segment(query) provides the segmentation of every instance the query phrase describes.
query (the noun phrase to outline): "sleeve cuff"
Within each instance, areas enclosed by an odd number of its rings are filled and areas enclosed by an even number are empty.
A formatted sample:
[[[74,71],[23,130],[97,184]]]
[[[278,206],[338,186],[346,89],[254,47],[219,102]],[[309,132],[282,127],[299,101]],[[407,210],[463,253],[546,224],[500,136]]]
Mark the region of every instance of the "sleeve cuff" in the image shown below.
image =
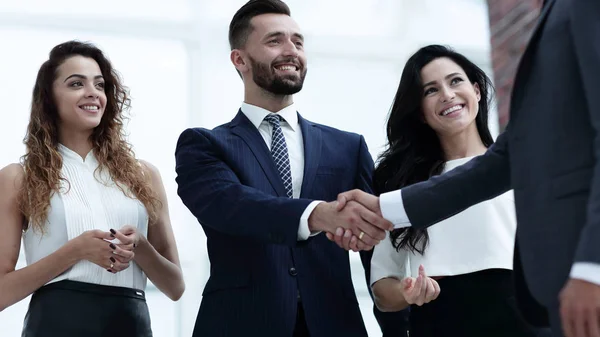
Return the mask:
[[[401,190],[389,192],[380,195],[380,206],[383,217],[394,224],[394,228],[410,227],[411,225],[403,205]]]
[[[408,253],[406,249],[400,249],[398,252],[393,246],[390,237],[390,233],[386,231],[386,238],[378,243],[373,249],[373,254],[371,258],[370,281],[369,287],[371,287],[378,281],[384,278],[394,278],[400,280],[407,276],[410,276],[409,266]]]
[[[585,262],[578,262],[573,264],[570,274],[570,278],[577,279],[593,283],[600,286],[600,264]]]
[[[307,207],[301,216],[298,231],[298,241],[306,240],[310,237],[315,236],[321,232],[313,232],[311,233],[309,229],[308,220],[312,212],[316,207],[320,203],[324,201],[312,201]]]

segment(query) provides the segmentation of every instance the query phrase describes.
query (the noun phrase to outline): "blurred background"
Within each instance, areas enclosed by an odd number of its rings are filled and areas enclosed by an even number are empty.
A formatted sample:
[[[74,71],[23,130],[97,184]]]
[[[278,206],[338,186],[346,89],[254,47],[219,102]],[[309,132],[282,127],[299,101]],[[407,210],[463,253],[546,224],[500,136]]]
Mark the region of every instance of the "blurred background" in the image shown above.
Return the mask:
[[[131,91],[133,101],[128,131],[137,156],[154,164],[160,170],[169,199],[169,205],[187,287],[181,300],[173,303],[149,282],[147,296],[155,337],[182,337],[191,335],[209,269],[204,234],[199,224],[183,205],[176,193],[174,151],[178,136],[186,127],[212,128],[233,118],[243,100],[243,85],[229,60],[227,33],[230,18],[246,0],[107,0],[100,2],[65,0],[0,0],[0,167],[19,160],[24,151],[22,142],[29,116],[30,98],[37,71],[54,45],[73,39],[93,42],[107,54]],[[385,123],[406,59],[420,47],[432,43],[450,45],[476,63],[494,79],[498,88],[498,104],[492,110],[490,124],[495,137],[508,120],[508,101],[513,74],[537,13],[537,1],[494,0],[287,0],[293,16],[304,32],[309,69],[304,88],[295,98],[300,113],[307,119],[364,135],[374,158],[382,151],[385,140]],[[370,336],[382,336],[372,313],[372,302],[368,294],[358,253],[350,253],[355,288]],[[1,336],[19,336],[29,300],[28,298],[0,313]],[[25,260],[21,253],[17,268],[23,268]]]

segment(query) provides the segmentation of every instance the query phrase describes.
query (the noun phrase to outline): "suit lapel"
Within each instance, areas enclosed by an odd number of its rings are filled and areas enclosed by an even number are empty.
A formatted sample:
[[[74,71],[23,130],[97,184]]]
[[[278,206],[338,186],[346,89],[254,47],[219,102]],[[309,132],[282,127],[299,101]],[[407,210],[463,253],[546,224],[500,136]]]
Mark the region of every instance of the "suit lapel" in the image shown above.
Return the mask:
[[[252,152],[259,163],[270,183],[275,190],[278,196],[288,196],[279,173],[273,160],[270,152],[264,140],[256,128],[244,114],[240,110],[236,116],[230,124],[232,132],[244,140]]]
[[[314,181],[317,169],[318,168],[321,156],[321,131],[311,123],[307,121],[298,114],[298,121],[302,131],[304,148],[304,162],[305,160],[303,181],[301,189],[301,198],[307,198],[311,190],[311,187]]]
[[[535,50],[546,20],[551,8],[556,0],[546,0],[546,4],[544,6],[536,24],[529,42],[524,52],[516,72],[513,91],[512,90],[511,105],[511,113],[517,111],[513,107],[515,102],[521,98],[519,96],[521,87],[526,81],[529,73],[528,69],[530,69],[532,59],[532,55]]]

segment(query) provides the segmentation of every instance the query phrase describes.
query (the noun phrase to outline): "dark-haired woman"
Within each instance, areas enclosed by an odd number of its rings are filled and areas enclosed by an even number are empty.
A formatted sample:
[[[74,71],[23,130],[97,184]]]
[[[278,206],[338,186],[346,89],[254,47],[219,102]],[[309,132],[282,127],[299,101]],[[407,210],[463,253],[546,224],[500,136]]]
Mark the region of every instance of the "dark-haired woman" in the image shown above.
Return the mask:
[[[516,307],[512,277],[513,253],[516,223],[512,191],[476,205],[425,230],[397,229],[375,247],[372,260],[371,283],[377,306],[383,311],[397,311],[411,305],[410,324],[410,337],[472,336],[483,337],[510,337],[535,336],[535,332],[522,319]],[[484,153],[493,142],[488,126],[488,107],[492,86],[484,72],[462,55],[442,46],[432,45],[421,49],[409,59],[404,69],[388,122],[388,148],[381,156],[374,174],[374,186],[378,194],[399,189],[453,169]]]
[[[0,307],[0,311],[32,294],[22,333],[23,337],[69,336],[74,337],[128,336],[145,337],[152,336],[150,318],[144,295],[147,277],[172,300],[178,300],[184,291],[184,283],[170,220],[165,192],[159,173],[151,164],[136,159],[123,135],[123,112],[129,105],[128,93],[108,60],[99,49],[90,44],[70,41],[53,48],[47,61],[41,66],[34,86],[30,119],[25,139],[26,151],[21,164],[12,164],[0,170]],[[15,271],[22,238],[28,266]]]

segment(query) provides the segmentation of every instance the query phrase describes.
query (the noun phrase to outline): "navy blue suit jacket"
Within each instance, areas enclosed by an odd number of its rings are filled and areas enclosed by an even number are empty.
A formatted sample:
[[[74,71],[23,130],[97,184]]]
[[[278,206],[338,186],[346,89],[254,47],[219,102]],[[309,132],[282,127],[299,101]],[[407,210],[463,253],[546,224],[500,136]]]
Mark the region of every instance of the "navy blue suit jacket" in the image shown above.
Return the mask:
[[[327,239],[323,233],[302,241],[296,240],[301,214],[313,200],[331,201],[337,198],[338,193],[357,188],[371,192],[373,162],[362,136],[311,123],[299,116],[299,123],[304,137],[305,165],[300,199],[289,199],[267,146],[257,129],[240,110],[231,122],[210,130],[199,128],[185,130],[179,138],[176,151],[176,163],[178,194],[203,227],[207,238],[207,245],[211,266],[209,279],[206,285],[193,336],[292,336],[297,310],[297,291],[299,290],[309,329],[312,337],[327,336],[367,336],[352,282],[348,253]],[[369,270],[370,258],[362,258],[365,268]]]

